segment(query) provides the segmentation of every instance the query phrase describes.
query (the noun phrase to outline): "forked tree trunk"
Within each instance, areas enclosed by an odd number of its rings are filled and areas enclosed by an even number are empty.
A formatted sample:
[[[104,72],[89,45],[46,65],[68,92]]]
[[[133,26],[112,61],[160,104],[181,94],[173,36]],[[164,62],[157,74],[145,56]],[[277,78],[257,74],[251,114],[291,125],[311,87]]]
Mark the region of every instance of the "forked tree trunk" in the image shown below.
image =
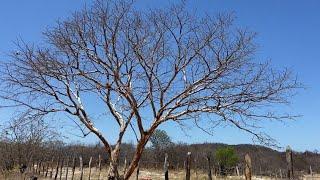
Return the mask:
[[[123,177],[120,177],[117,164],[118,163],[110,162],[108,172],[108,180],[123,180]]]
[[[118,161],[120,153],[120,146],[121,142],[117,144],[115,148],[111,153],[111,157],[110,164],[108,172],[108,180],[128,180],[131,176],[137,167],[139,163],[141,157],[145,147],[150,137],[159,124],[154,124],[150,129],[148,133],[144,133],[141,138],[138,142],[133,158],[127,170],[124,175],[119,176],[118,165]]]
[[[109,165],[108,174],[108,180],[122,180],[123,178],[123,177],[119,175],[118,166],[118,161],[120,153],[120,145],[119,143],[111,153],[110,161]]]

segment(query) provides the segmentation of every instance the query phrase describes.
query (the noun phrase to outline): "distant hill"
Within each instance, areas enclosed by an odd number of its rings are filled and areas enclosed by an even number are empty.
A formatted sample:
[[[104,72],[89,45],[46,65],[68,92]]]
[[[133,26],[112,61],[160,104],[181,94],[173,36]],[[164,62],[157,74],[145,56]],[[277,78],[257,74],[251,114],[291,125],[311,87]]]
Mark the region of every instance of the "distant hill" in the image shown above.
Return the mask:
[[[239,165],[244,164],[244,157],[247,152],[252,158],[253,170],[256,174],[260,174],[260,168],[262,172],[272,172],[279,171],[281,168],[283,172],[285,172],[286,166],[286,156],[285,152],[281,152],[264,146],[258,145],[244,144],[234,145],[230,145],[218,143],[204,143],[202,144],[177,144],[167,150],[169,157],[170,162],[174,164],[174,165],[183,163],[185,156],[188,151],[192,152],[194,158],[196,162],[198,168],[205,168],[207,163],[205,157],[209,154],[214,162],[214,154],[217,148],[222,147],[230,146],[234,148],[240,159]],[[294,152],[293,157],[294,167],[295,171],[303,171],[307,173],[309,170],[310,165],[314,172],[320,172],[320,154],[318,153],[306,151],[307,152]],[[143,160],[151,159],[150,158],[155,152],[148,148],[144,154]]]

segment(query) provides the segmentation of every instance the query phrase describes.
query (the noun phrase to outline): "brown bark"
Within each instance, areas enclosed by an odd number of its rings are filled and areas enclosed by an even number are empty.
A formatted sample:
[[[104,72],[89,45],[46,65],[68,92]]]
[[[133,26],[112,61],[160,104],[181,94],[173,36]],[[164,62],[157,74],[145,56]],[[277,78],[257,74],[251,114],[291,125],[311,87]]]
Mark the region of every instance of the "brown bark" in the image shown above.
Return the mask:
[[[124,174],[124,178],[125,180],[129,179],[132,174],[137,167],[139,162],[145,146],[148,141],[150,137],[150,133],[146,134],[144,134],[139,141],[137,146],[136,151],[134,155],[133,159],[125,175]]]
[[[108,180],[117,180],[124,179],[119,176],[118,168],[118,164],[116,162],[112,162],[112,160],[109,165],[108,174]]]
[[[122,143],[118,142],[114,149],[112,150],[110,158],[110,162],[108,172],[108,179],[111,180],[117,180],[122,179],[124,178],[120,177],[118,169],[118,162],[120,151],[120,144]]]

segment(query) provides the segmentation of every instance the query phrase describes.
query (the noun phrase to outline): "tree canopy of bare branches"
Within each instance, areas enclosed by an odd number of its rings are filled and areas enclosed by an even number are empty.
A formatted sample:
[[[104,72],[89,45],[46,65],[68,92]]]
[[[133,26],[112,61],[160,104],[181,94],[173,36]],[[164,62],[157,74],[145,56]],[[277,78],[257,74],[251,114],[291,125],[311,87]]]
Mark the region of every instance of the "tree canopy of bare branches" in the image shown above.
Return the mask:
[[[109,179],[129,178],[137,166],[144,148],[150,137],[159,125],[168,121],[182,122],[188,120],[203,120],[213,127],[222,122],[233,125],[252,134],[262,141],[265,137],[255,131],[254,122],[259,120],[291,118],[288,116],[269,111],[269,107],[278,104],[287,104],[299,84],[288,70],[276,71],[267,63],[261,63],[255,58],[256,46],[254,41],[255,33],[234,26],[232,16],[228,14],[208,15],[195,15],[186,8],[184,2],[160,9],[152,9],[148,12],[136,9],[134,2],[98,0],[91,7],[75,13],[69,19],[59,22],[44,33],[46,44],[37,46],[21,43],[17,44],[18,49],[12,55],[12,59],[2,63],[1,72],[1,97],[13,103],[14,106],[21,105],[37,111],[42,114],[63,113],[73,116],[102,142],[110,159]],[[100,108],[110,115],[104,121],[115,121],[119,127],[118,139],[113,147],[105,135],[99,130],[87,108],[84,96],[96,101],[102,102],[106,105]],[[128,170],[124,175],[119,175],[117,167],[121,144],[124,134],[131,128],[135,131],[137,140],[136,151]]]
[[[44,152],[40,150],[48,145],[47,144],[55,142],[58,139],[59,133],[44,120],[42,115],[33,114],[30,110],[22,113],[17,113],[17,115],[2,125],[0,133],[0,155],[1,153],[0,160],[1,158],[0,168],[3,170],[11,170],[15,165],[28,164],[32,160],[44,155]]]

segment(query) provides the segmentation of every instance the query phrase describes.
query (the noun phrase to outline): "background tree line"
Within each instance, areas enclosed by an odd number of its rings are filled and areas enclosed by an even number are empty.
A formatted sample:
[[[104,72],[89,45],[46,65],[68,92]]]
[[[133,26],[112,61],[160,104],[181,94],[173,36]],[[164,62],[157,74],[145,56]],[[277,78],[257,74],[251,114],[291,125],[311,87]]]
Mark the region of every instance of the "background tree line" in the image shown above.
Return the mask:
[[[192,144],[176,143],[172,142],[169,136],[162,130],[157,130],[143,154],[140,163],[140,167],[147,168],[162,169],[165,153],[168,153],[169,169],[183,169],[187,152],[192,152],[192,168],[202,170],[207,169],[207,161],[206,157],[210,157],[215,168],[218,172],[223,167],[227,173],[234,173],[236,164],[241,169],[244,163],[244,156],[247,152],[251,156],[254,167],[253,172],[256,174],[264,174],[268,175],[276,170],[286,168],[285,152],[280,152],[263,146],[242,144],[244,145],[230,145],[215,143]],[[23,116],[12,121],[10,127],[2,130],[0,146],[0,167],[2,171],[7,171],[18,167],[22,164],[26,164],[37,161],[56,161],[62,158],[69,158],[70,162],[74,156],[79,164],[79,157],[83,157],[84,165],[88,165],[90,157],[93,157],[93,165],[97,165],[99,154],[102,158],[102,164],[105,168],[109,163],[109,158],[104,152],[104,147],[99,143],[94,145],[82,144],[69,144],[65,143],[58,138],[57,133],[51,130],[44,121],[36,121],[40,124],[34,128],[34,124],[26,122],[30,116]],[[318,152],[294,152],[294,160],[295,170],[307,172],[311,164],[314,172],[320,172],[320,155]],[[135,145],[132,143],[123,143],[119,161],[120,167],[124,165],[126,159],[127,161],[134,155]],[[25,131],[30,131],[29,127],[33,129],[32,133],[25,134]],[[22,121],[28,124],[23,124],[24,128],[20,128]]]

